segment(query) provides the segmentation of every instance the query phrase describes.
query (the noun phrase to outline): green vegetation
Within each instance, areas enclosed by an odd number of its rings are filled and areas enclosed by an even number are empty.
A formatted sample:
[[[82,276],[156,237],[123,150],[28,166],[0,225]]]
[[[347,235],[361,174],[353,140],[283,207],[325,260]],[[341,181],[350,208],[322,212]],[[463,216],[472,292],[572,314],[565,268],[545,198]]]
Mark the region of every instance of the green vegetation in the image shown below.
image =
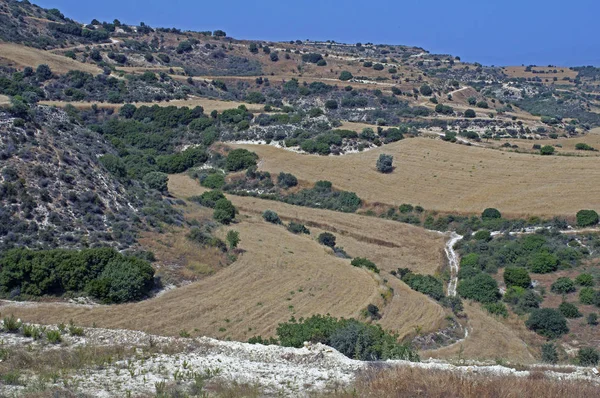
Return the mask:
[[[551,286],[551,291],[558,294],[566,294],[571,293],[576,291],[575,283],[571,279],[567,277],[559,277]]]
[[[597,366],[600,362],[600,352],[596,349],[592,347],[584,347],[579,349],[577,355],[577,363],[581,366]]]
[[[393,156],[384,154],[380,154],[380,155],[377,161],[376,167],[379,172],[384,173],[388,173],[392,172],[394,168],[393,165]]]
[[[482,219],[485,220],[496,219],[500,219],[501,215],[500,211],[494,208],[486,208],[482,213]]]
[[[154,270],[148,262],[135,257],[122,255],[112,248],[97,248],[78,251],[62,249],[36,251],[25,249],[15,249],[5,252],[0,259],[0,296],[8,298],[17,298],[40,297],[45,295],[60,296],[67,294],[87,294],[105,303],[118,303],[139,300],[148,295],[154,284]]]
[[[143,178],[143,180],[150,188],[155,189],[163,193],[168,192],[168,175],[164,173],[158,172],[151,172],[146,174]]]
[[[291,221],[288,226],[287,229],[291,232],[295,234],[310,234],[309,230],[305,225]]]
[[[223,224],[227,225],[231,223],[235,218],[236,210],[232,203],[228,199],[223,198],[216,201],[214,207],[213,218],[217,221]]]
[[[434,276],[428,275],[423,275],[415,273],[406,268],[403,268],[393,273],[414,290],[427,295],[438,301],[442,300],[445,296],[444,291],[443,282]]]
[[[283,346],[301,348],[305,342],[320,343],[328,345],[350,358],[355,359],[372,361],[376,360],[399,359],[413,361],[419,361],[419,356],[409,345],[398,343],[398,336],[385,331],[378,325],[364,323],[354,319],[339,319],[329,316],[315,315],[307,319],[301,318],[297,321],[293,318],[288,322],[280,324],[277,329],[278,341],[274,339],[265,340],[259,337],[251,338],[252,342],[262,342],[277,343]]]
[[[283,187],[281,188],[287,189],[295,186],[299,184],[297,179],[293,174],[281,172],[278,176],[277,181],[278,186]]]
[[[579,318],[583,316],[579,311],[577,307],[574,304],[563,301],[559,306],[558,309],[561,314],[566,318]]]
[[[322,232],[318,237],[318,242],[323,245],[333,248],[336,246],[336,237],[332,234],[328,232]]]
[[[476,116],[476,112],[472,109],[468,109],[464,112],[464,116],[467,118],[475,118]]]
[[[568,333],[569,329],[565,318],[558,310],[547,308],[533,310],[525,324],[530,329],[543,336],[550,338],[557,338],[564,334]]]
[[[350,80],[354,77],[353,76],[349,71],[342,71],[339,76],[339,80],[346,81]]]
[[[599,220],[599,216],[597,212],[593,210],[581,210],[576,213],[577,223],[578,227],[585,227],[592,226],[598,224]]]
[[[458,294],[462,297],[467,299],[471,299],[485,304],[497,302],[500,298],[500,294],[497,283],[489,274],[479,273],[474,276],[460,280],[457,289]]]
[[[553,155],[555,151],[555,149],[554,147],[549,145],[546,145],[541,147],[540,152],[541,155]]]
[[[247,169],[252,166],[256,166],[256,162],[258,158],[256,154],[245,149],[235,149],[230,151],[227,155],[225,163],[226,170],[231,171],[237,171]]]
[[[265,221],[275,224],[282,224],[282,222],[277,213],[271,210],[267,210],[263,212],[262,216]]]
[[[531,279],[526,269],[518,267],[507,267],[504,272],[503,277],[507,288],[514,286],[520,287],[526,289],[530,287],[531,283]]]
[[[433,91],[431,87],[425,84],[424,84],[420,87],[419,91],[422,95],[427,96],[429,96],[433,94]]]
[[[375,273],[379,273],[379,269],[377,268],[376,264],[366,258],[356,257],[351,261],[351,265],[355,266],[356,267],[361,267],[366,268],[375,272]]]
[[[240,241],[239,232],[234,230],[229,230],[226,236],[226,239],[230,249],[236,249]]]

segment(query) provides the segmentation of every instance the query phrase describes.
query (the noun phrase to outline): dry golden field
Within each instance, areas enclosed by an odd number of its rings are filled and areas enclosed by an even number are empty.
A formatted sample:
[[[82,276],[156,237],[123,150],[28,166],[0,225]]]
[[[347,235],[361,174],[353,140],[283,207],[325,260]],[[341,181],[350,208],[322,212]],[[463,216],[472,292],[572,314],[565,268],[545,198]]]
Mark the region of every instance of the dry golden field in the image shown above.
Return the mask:
[[[531,68],[536,71],[552,72],[556,69],[557,73],[536,73],[525,71],[526,67],[522,66],[509,66],[502,69],[510,78],[540,78],[544,84],[567,85],[572,85],[573,83],[569,81],[561,80],[565,77],[568,77],[572,80],[577,77],[577,72],[572,70],[567,67],[558,67],[536,66]],[[557,77],[558,81],[554,82],[552,78]],[[547,78],[549,82],[545,82]]]
[[[0,106],[2,106],[10,104],[10,99],[9,97],[4,95],[0,95]]]
[[[50,52],[37,49],[9,43],[0,43],[0,62],[4,65],[19,68],[30,66],[35,67],[41,64],[47,64],[55,74],[64,74],[71,70],[78,70],[90,73],[94,75],[101,74],[103,70],[94,65],[82,63],[61,55],[54,54]]]
[[[186,100],[176,100],[157,102],[139,102],[134,104],[137,106],[154,106],[152,105],[167,106],[188,107],[192,108],[196,106],[202,106],[207,114],[214,110],[220,112],[229,109],[236,108],[242,105],[246,106],[250,111],[261,111],[263,106],[256,104],[249,104],[240,102],[215,100],[197,97],[191,97]],[[40,101],[40,104],[52,106],[63,107],[68,104],[70,104],[80,109],[88,109],[94,104],[101,108],[114,109],[120,109],[124,104],[99,103],[89,102],[76,102],[54,101]]]
[[[458,213],[479,213],[487,207],[495,207],[508,215],[537,215],[541,216],[572,215],[583,208],[600,208],[600,186],[589,182],[600,180],[600,169],[596,158],[587,157],[542,156],[531,154],[522,154],[448,143],[439,140],[423,138],[413,138],[404,140],[365,152],[337,157],[298,154],[271,146],[251,145],[236,145],[256,152],[261,157],[260,168],[273,173],[290,172],[305,181],[330,180],[336,188],[355,192],[366,201],[398,205],[404,203],[423,206],[425,209]],[[375,165],[380,153],[393,154],[395,170],[390,174],[377,173]]]
[[[316,227],[311,236],[300,236],[287,232],[284,227],[263,222],[257,203],[248,212],[237,199],[247,199],[231,197],[240,210],[239,222],[231,227],[240,232],[241,242],[239,247],[245,251],[236,262],[198,281],[142,302],[115,306],[82,307],[55,303],[42,303],[30,305],[4,304],[0,310],[5,314],[12,313],[31,322],[49,323],[73,320],[78,324],[112,328],[123,328],[172,335],[184,329],[199,335],[245,340],[255,334],[272,335],[278,323],[288,320],[291,315],[297,317],[328,313],[340,317],[360,316],[360,311],[370,303],[378,303],[384,315],[381,324],[403,336],[412,334],[417,326],[425,332],[435,331],[443,322],[447,312],[436,303],[391,277],[386,287],[383,277],[350,265],[350,260],[336,258],[331,250],[319,244],[314,235],[320,230]],[[409,266],[417,270],[423,264],[423,272],[432,271],[440,266],[441,251],[444,241],[440,235],[397,223],[377,226],[381,220],[352,215],[299,208],[300,212],[298,219],[308,218],[316,223],[331,224],[338,231],[339,241],[350,253],[383,260],[382,268]],[[185,176],[172,176],[170,190],[176,196],[185,197],[203,191],[197,183]],[[371,243],[362,241],[365,228],[371,225],[376,232],[373,236],[386,236],[384,228],[397,227],[399,232],[387,233],[387,239],[400,237],[394,253],[377,241]],[[292,210],[273,206],[276,202],[266,202],[263,208],[272,208],[285,218],[288,210],[293,218]],[[189,204],[186,217],[202,217],[202,213],[194,204]],[[385,303],[380,295],[394,287],[394,295]],[[218,233],[223,237],[227,230],[223,229]],[[335,215],[343,216],[337,221]]]

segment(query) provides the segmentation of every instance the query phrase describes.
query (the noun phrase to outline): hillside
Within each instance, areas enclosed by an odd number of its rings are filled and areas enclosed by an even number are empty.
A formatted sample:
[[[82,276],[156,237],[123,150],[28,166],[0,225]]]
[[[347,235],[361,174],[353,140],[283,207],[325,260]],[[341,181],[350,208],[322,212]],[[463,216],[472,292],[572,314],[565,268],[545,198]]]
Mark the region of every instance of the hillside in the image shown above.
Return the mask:
[[[15,396],[263,396],[532,396],[584,396],[599,386],[591,368],[599,365],[600,251],[599,151],[600,147],[600,67],[488,66],[406,45],[299,40],[279,42],[233,38],[224,31],[183,31],[179,28],[69,19],[67,10],[45,9],[26,1],[0,0],[0,307],[4,347],[0,352],[0,395]]]

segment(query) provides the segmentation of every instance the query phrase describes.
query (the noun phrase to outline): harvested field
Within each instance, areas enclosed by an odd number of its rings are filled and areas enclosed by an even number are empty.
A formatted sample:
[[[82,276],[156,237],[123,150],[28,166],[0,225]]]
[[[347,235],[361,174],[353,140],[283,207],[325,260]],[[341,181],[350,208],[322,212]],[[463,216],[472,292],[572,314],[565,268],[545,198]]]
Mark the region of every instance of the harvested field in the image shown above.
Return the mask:
[[[252,198],[232,198],[241,211],[240,222],[230,228],[239,231],[241,239],[240,248],[245,251],[235,263],[201,280],[142,302],[115,306],[97,306],[89,307],[51,303],[27,304],[6,304],[0,309],[4,314],[11,313],[27,321],[43,323],[55,323],[72,319],[79,324],[147,331],[159,334],[175,335],[183,328],[198,335],[245,340],[256,334],[272,335],[278,323],[288,320],[292,315],[297,317],[328,313],[340,317],[360,317],[360,311],[370,303],[378,303],[384,316],[381,322],[386,328],[397,331],[403,336],[413,333],[417,325],[427,332],[435,330],[442,324],[446,313],[438,304],[411,290],[400,281],[389,281],[396,292],[387,305],[381,304],[382,278],[362,269],[352,267],[349,260],[335,257],[330,249],[319,244],[313,236],[300,236],[287,232],[284,227],[265,223],[260,215],[261,206],[278,211],[282,217],[305,218],[320,223],[333,224],[339,231],[348,229],[357,234],[357,238],[338,232],[340,244],[360,255],[381,260],[383,269],[404,266],[433,271],[439,266],[443,238],[436,234],[398,223],[358,216],[290,206],[278,207],[276,202],[261,201],[254,204],[236,199],[252,200]],[[175,196],[184,197],[203,191],[198,184],[185,176],[173,176],[169,189]],[[394,253],[376,243],[362,242],[360,234],[355,230],[374,229],[374,236],[381,239],[399,237]],[[187,218],[195,217],[194,205],[189,204]],[[245,205],[251,205],[251,211],[246,210]],[[419,240],[422,244],[413,249]],[[226,234],[224,228],[218,235]]]
[[[0,63],[4,65],[20,68],[27,66],[31,66],[35,67],[41,64],[47,64],[55,74],[64,74],[71,70],[78,70],[96,75],[102,73],[103,70],[94,65],[79,62],[67,57],[55,54],[45,51],[10,43],[0,43]]]
[[[532,71],[526,71],[524,66],[509,66],[504,68],[504,72],[511,78],[540,78],[544,84],[566,85],[570,85],[574,84],[570,81],[563,80],[563,78],[567,77],[573,80],[577,77],[577,72],[572,70],[567,67],[550,67],[538,66],[532,67]],[[552,81],[555,76],[558,80],[556,82]],[[533,73],[533,71],[545,72],[543,73]],[[557,73],[553,73],[555,69]],[[547,78],[548,82],[545,82]]]
[[[191,97],[186,100],[176,100],[157,102],[145,103],[141,102],[134,104],[139,107],[144,105],[149,106],[157,105],[162,106],[167,106],[188,107],[192,108],[196,106],[202,106],[207,114],[214,110],[220,112],[225,110],[239,107],[240,105],[244,105],[251,111],[259,111],[263,110],[263,106],[255,104],[250,104],[233,101],[224,101],[195,97]],[[124,104],[99,103],[89,102],[76,102],[54,101],[40,101],[40,104],[45,105],[63,107],[68,104],[70,104],[80,109],[88,109],[94,104],[101,108],[114,109],[120,109]]]
[[[378,126],[374,125],[365,123],[355,122],[346,121],[342,121],[342,125],[338,128],[341,129],[345,129],[358,132],[359,134],[365,128],[370,128],[376,131],[377,127]]]
[[[416,138],[404,140],[365,152],[337,157],[298,154],[271,146],[251,145],[232,145],[254,151],[261,157],[260,168],[271,173],[289,172],[306,181],[330,180],[336,188],[355,192],[364,200],[398,205],[404,203],[422,206],[426,209],[457,213],[479,213],[487,207],[495,207],[508,215],[537,215],[541,216],[572,215],[582,208],[600,208],[600,187],[589,183],[600,178],[600,171],[595,158],[548,156],[514,153],[449,143],[433,139]],[[395,170],[392,174],[379,174],[374,167],[381,152],[393,155]]]

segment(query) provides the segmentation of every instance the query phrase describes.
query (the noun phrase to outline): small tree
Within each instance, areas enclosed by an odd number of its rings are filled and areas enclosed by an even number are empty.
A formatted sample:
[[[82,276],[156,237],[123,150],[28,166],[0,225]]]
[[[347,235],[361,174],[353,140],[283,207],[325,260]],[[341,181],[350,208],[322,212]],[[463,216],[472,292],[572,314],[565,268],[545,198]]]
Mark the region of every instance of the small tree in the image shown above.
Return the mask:
[[[425,96],[430,96],[433,92],[432,88],[426,84],[423,84],[420,88],[420,93]]]
[[[590,326],[594,326],[598,325],[598,314],[596,313],[589,313],[587,317],[587,322]]]
[[[150,188],[155,189],[161,192],[166,193],[168,190],[168,175],[164,173],[160,172],[151,172],[144,175],[143,180]]]
[[[575,280],[575,283],[580,286],[584,286],[589,287],[594,286],[595,283],[592,275],[583,273],[583,274],[578,275]]]
[[[342,71],[339,76],[339,80],[346,81],[350,80],[354,77],[353,76],[349,71]]]
[[[507,287],[518,286],[518,287],[527,288],[531,285],[531,279],[526,269],[519,267],[507,267],[504,272],[504,280]]]
[[[501,214],[500,211],[494,208],[486,208],[482,213],[482,219],[486,220],[489,219],[497,219],[501,218]]]
[[[467,118],[475,118],[476,116],[476,112],[472,109],[468,109],[464,112],[464,116]]]
[[[45,64],[41,64],[37,67],[36,72],[36,76],[39,80],[44,81],[45,81],[51,78],[53,74],[49,66]]]
[[[554,364],[558,362],[558,355],[556,347],[553,343],[546,343],[542,345],[542,361],[548,363]]]
[[[582,315],[574,304],[566,302],[562,302],[559,306],[558,308],[561,314],[567,318],[577,318],[582,317]]]
[[[318,237],[318,240],[320,244],[333,248],[335,247],[336,243],[336,237],[332,234],[328,232],[323,232],[325,233],[321,233]]]
[[[599,216],[597,212],[593,210],[579,210],[576,215],[577,221],[577,225],[581,227],[591,226],[598,224],[599,220]]]
[[[597,365],[600,361],[600,354],[595,348],[591,347],[584,347],[579,350],[577,356],[577,361],[579,365],[584,366],[593,366]]]
[[[217,221],[221,223],[226,225],[231,223],[231,222],[235,217],[235,208],[230,200],[224,199],[219,199],[215,204],[215,206],[213,214],[213,218]]]
[[[533,310],[526,322],[526,326],[537,333],[548,338],[557,338],[569,331],[566,319],[558,310],[547,308]]]
[[[278,214],[271,210],[266,210],[263,214],[262,216],[265,221],[275,224],[282,224],[282,222],[278,215]]]
[[[391,173],[393,170],[393,156],[384,154],[380,154],[379,158],[378,158],[376,166],[378,171],[382,173]]]
[[[278,53],[277,52],[274,52],[270,53],[270,60],[273,62],[277,62],[279,59]]]
[[[278,176],[277,180],[277,184],[281,187],[287,189],[295,186],[299,183],[297,179],[293,174],[281,172]]]
[[[239,234],[239,232],[234,230],[229,230],[226,236],[226,239],[229,245],[230,249],[236,249],[240,241]]]
[[[575,283],[571,279],[567,277],[559,277],[551,286],[551,291],[558,294],[566,294],[571,293],[576,291]]]
[[[546,145],[541,147],[540,152],[541,155],[553,155],[555,151],[555,149],[554,147],[549,145]]]

